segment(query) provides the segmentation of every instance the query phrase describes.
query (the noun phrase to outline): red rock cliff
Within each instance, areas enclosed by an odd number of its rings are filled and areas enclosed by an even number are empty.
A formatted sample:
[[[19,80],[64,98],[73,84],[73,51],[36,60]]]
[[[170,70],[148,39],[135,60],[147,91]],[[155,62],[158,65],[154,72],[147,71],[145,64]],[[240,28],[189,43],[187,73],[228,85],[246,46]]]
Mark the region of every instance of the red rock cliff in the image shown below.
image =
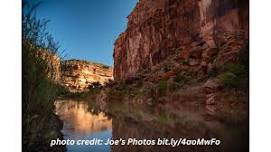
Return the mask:
[[[157,64],[162,62],[172,54],[179,53],[182,60],[190,60],[194,53],[195,60],[190,65],[197,65],[200,67],[205,67],[214,65],[218,66],[233,59],[247,41],[248,35],[248,0],[161,0],[140,0],[132,12],[128,17],[128,28],[118,38],[115,43],[114,54],[114,80],[122,80],[134,75],[138,72],[144,69],[150,69]]]

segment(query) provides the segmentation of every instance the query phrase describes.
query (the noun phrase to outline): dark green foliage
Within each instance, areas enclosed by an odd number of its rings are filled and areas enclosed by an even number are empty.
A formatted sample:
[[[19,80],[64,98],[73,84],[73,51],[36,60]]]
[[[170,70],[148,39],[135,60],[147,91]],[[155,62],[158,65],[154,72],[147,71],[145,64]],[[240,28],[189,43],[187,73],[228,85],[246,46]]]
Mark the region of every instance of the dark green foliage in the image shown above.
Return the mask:
[[[25,1],[23,3],[23,10],[22,23],[23,27],[22,44],[22,91],[22,109],[23,119],[22,123],[23,133],[23,151],[39,151],[38,149],[44,144],[49,142],[51,137],[57,137],[61,138],[60,130],[55,129],[61,125],[57,123],[57,119],[53,112],[54,108],[54,101],[60,91],[64,90],[56,84],[52,79],[55,72],[53,68],[52,61],[50,61],[49,57],[44,56],[43,54],[49,54],[53,56],[57,54],[58,48],[58,44],[54,41],[52,37],[46,30],[47,20],[39,20],[33,15],[34,9],[41,3],[37,3],[33,5]]]
[[[236,64],[230,63],[232,64],[227,64],[225,68],[225,70],[234,74],[238,76],[238,75],[242,75],[242,74],[246,73],[246,70],[244,65],[240,64]]]
[[[93,62],[85,60],[71,59],[63,61],[63,65],[64,64],[67,62],[71,62],[84,64],[88,64],[97,66],[102,68],[107,69],[112,68],[110,66],[102,64],[102,63]]]
[[[36,18],[33,14],[33,12],[40,3],[32,5],[24,1],[23,12],[23,45],[22,43],[23,67],[22,73],[23,81],[23,110],[24,114],[38,113],[39,114],[45,114],[52,110],[54,100],[57,94],[59,89],[55,83],[50,80],[50,74],[55,73],[52,68],[50,59],[45,58],[38,54],[42,51],[48,54],[52,54],[53,55],[57,53],[58,49],[57,43],[53,39],[50,34],[46,31],[47,20],[41,20]]]
[[[144,90],[146,91],[146,95],[153,99],[155,102],[158,101],[159,98],[166,95],[167,91],[167,87],[168,87],[167,81],[163,80],[162,80],[157,83],[159,84],[150,84],[147,86],[146,86]]]
[[[187,60],[182,60],[181,64],[182,63],[184,65],[189,65],[189,61]]]
[[[94,82],[89,85],[89,89],[94,89],[98,88],[98,89],[102,88],[102,84],[101,86],[100,82]]]
[[[242,64],[236,64],[230,63],[225,66],[225,72],[221,73],[223,74],[218,75],[219,80],[227,87],[241,87],[243,83],[245,86],[248,76],[248,71],[244,65]]]
[[[168,87],[167,82],[167,81],[162,80],[160,81],[159,82],[157,88],[157,94],[158,96],[162,96],[166,95],[167,91],[167,85]]]
[[[166,64],[162,67],[163,72],[167,72],[170,71],[170,67]]]
[[[246,44],[241,50],[239,56],[240,63],[243,65],[247,72],[248,70],[249,72],[249,44]]]
[[[239,62],[237,63],[230,63],[225,65],[224,68],[224,72],[219,75],[218,76],[219,80],[227,87],[241,88],[248,89],[248,84],[249,66],[249,50],[248,52],[249,47],[247,43],[240,51],[239,56]]]
[[[218,76],[219,80],[223,83],[224,86],[229,87],[237,87],[239,83],[239,81],[238,77],[234,74],[230,72],[226,72],[224,73],[223,73]]]

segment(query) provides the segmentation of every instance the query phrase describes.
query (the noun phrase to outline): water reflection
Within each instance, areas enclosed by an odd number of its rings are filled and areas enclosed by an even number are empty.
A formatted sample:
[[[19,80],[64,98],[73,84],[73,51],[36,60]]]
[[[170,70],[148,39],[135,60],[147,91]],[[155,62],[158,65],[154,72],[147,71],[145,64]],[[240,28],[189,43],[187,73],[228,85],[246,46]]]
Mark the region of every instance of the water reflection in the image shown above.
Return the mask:
[[[105,140],[110,139],[111,139],[112,135],[112,120],[107,117],[103,112],[98,113],[94,113],[86,103],[78,101],[70,100],[59,100],[55,102],[56,109],[56,113],[60,118],[63,121],[64,125],[62,131],[64,135],[64,139],[71,139],[75,140],[80,139],[89,139],[96,138]],[[90,151],[90,147],[92,151],[110,151],[110,146],[97,146],[93,147],[85,146],[78,146],[72,145],[74,146],[67,146],[67,148],[68,152],[73,152],[78,151],[82,152],[86,151]]]
[[[108,139],[128,139],[130,138],[155,140],[159,138],[176,139],[182,138],[193,139],[202,138],[209,139],[214,137],[222,140],[222,144],[219,146],[182,146],[178,147],[164,146],[131,146],[133,145],[118,146],[114,145],[110,147],[109,145],[95,146],[67,146],[68,152],[91,152],[89,151],[105,152],[110,151],[117,152],[130,151],[128,152],[147,151],[181,151],[198,151],[202,152],[223,151],[237,151],[239,152],[246,151],[246,141],[249,137],[242,136],[247,134],[246,130],[242,131],[231,128],[226,128],[217,123],[203,119],[203,117],[197,116],[196,113],[191,113],[187,114],[184,110],[180,113],[178,118],[170,118],[167,113],[157,110],[149,110],[147,114],[143,109],[118,103],[112,104],[114,103],[107,104],[106,113],[98,111],[96,106],[91,106],[90,102],[82,102],[71,100],[60,100],[56,102],[56,114],[59,115],[64,124],[62,132],[65,139],[71,139],[75,140],[80,139],[90,139],[97,138],[105,141]],[[232,147],[237,143],[238,147]]]

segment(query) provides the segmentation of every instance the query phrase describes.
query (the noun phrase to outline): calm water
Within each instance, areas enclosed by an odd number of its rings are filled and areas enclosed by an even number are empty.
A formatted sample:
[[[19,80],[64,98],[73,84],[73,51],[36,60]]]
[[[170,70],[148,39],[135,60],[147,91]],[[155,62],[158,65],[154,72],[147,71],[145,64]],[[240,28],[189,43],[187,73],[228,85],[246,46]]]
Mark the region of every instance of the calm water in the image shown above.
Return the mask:
[[[121,138],[126,140],[130,138],[141,139],[147,139],[154,140],[160,138],[175,139],[184,138],[193,139],[214,137],[218,139],[221,139],[223,144],[219,146],[181,146],[177,147],[165,146],[143,146],[137,145],[133,146],[131,145],[119,146],[115,145],[111,146],[107,145],[99,145],[91,146],[87,145],[83,146],[72,145],[67,145],[67,152],[123,152],[127,151],[131,152],[146,151],[162,151],[160,152],[177,151],[182,152],[193,151],[208,152],[213,151],[236,151],[235,146],[232,150],[232,145],[236,145],[237,142],[241,146],[243,141],[247,138],[240,134],[240,130],[233,131],[233,128],[229,129],[222,126],[216,122],[209,121],[200,116],[199,112],[187,113],[183,111],[178,113],[179,117],[171,118],[168,113],[160,110],[155,107],[152,109],[147,109],[142,107],[138,108],[120,103],[114,104],[112,101],[103,108],[107,113],[101,112],[101,106],[97,106],[97,103],[77,101],[70,99],[72,100],[60,100],[56,101],[56,113],[64,123],[62,131],[64,135],[64,139],[68,139],[77,140],[98,138],[106,142],[109,139],[117,140]],[[238,152],[243,151],[238,149]]]
[[[69,100],[60,100],[56,102],[56,113],[60,118],[64,124],[62,131],[64,135],[64,139],[71,139],[75,140],[82,139],[91,139],[96,138],[101,139],[105,141],[112,138],[112,120],[107,117],[103,112],[98,113],[94,113],[94,110],[89,107],[86,103],[77,101]],[[70,152],[100,152],[98,151],[111,152],[111,146],[90,146],[84,145],[86,146],[79,145],[81,146],[73,145],[67,145],[67,151]]]

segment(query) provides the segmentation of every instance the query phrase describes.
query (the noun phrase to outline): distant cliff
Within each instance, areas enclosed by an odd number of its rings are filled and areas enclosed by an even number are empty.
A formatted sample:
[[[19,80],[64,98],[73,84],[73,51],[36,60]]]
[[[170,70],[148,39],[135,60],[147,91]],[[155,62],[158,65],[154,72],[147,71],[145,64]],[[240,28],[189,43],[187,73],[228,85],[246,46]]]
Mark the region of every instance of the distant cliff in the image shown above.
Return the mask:
[[[107,66],[102,64],[94,63],[86,61],[78,60],[66,60],[61,62],[61,83],[72,91],[82,91],[86,89],[94,82],[98,82],[102,85],[109,81],[113,79],[112,72],[113,71],[112,67]]]
[[[226,63],[235,62],[241,49],[248,43],[248,0],[169,0],[140,0],[132,12],[128,17],[128,28],[118,38],[115,43],[114,54],[114,79],[119,80],[123,80],[135,75],[140,71],[151,70],[157,65],[170,58],[174,60],[178,64],[184,63],[190,67],[195,75],[202,75],[216,67],[220,67]]]

